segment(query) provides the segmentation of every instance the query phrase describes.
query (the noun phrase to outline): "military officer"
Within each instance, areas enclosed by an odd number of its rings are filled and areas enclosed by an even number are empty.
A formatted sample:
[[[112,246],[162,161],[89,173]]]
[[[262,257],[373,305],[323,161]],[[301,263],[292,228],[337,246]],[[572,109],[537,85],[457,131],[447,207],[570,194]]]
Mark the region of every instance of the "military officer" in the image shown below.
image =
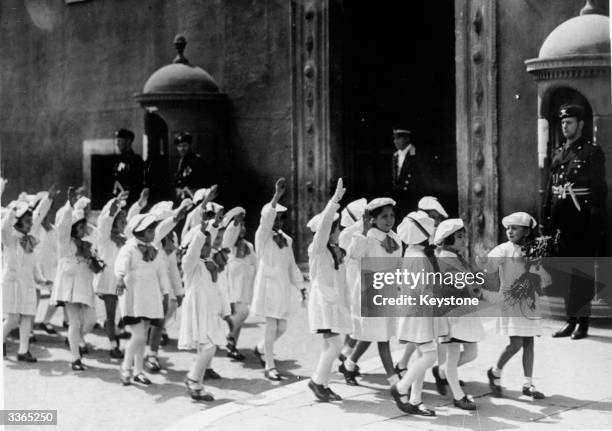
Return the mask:
[[[113,195],[117,195],[124,190],[129,192],[128,202],[133,202],[138,198],[143,187],[144,179],[144,162],[141,156],[135,153],[132,149],[132,145],[135,136],[133,132],[127,129],[122,128],[114,132],[115,144],[119,152],[115,160],[113,171],[114,184],[113,185]]]
[[[578,105],[563,105],[559,112],[562,133],[565,140],[564,144],[555,151],[551,164],[544,210],[547,231],[553,233],[559,230],[559,256],[564,257],[596,257],[599,239],[604,230],[605,204],[607,190],[604,155],[602,149],[583,135],[585,109]],[[569,281],[568,291],[565,299],[567,322],[553,337],[569,337],[580,340],[588,335],[590,305],[594,292],[593,278],[573,268]]]
[[[180,199],[187,197],[196,190],[207,186],[206,179],[208,177],[204,161],[200,155],[193,152],[191,147],[192,141],[192,135],[188,133],[184,132],[178,134],[174,140],[180,159],[177,167],[175,183],[177,198]]]
[[[411,131],[404,127],[393,127],[393,141],[396,151],[393,155],[392,170],[392,189],[394,197],[397,203],[396,210],[396,217],[400,220],[410,211],[415,209],[419,198],[425,194],[423,188],[425,186],[422,175],[423,170],[422,157],[417,153],[417,149],[411,139]]]

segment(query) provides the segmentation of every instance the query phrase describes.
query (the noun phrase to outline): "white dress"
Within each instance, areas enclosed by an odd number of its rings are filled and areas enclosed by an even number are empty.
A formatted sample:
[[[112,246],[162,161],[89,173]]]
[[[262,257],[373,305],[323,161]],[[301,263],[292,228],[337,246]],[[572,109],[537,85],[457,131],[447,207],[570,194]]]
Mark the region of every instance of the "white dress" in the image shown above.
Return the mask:
[[[398,340],[420,344],[430,342],[434,340],[440,332],[440,324],[444,325],[445,318],[437,319],[427,312],[426,308],[414,306],[409,309],[413,309],[416,314],[399,318],[398,323]],[[416,273],[422,271],[429,272],[433,272],[434,268],[424,252],[424,246],[420,245],[409,245],[404,254],[404,258],[409,258],[403,261],[403,268],[411,272]],[[432,294],[432,286],[421,284],[411,291],[410,295],[417,297],[421,294]]]
[[[145,262],[141,251],[138,246],[140,242],[135,238],[130,238],[120,250],[115,263],[115,276],[124,278],[126,286],[125,292],[118,298],[122,317],[128,317],[155,319],[160,319],[164,317],[163,310],[163,291],[169,291],[169,281],[166,269],[159,250],[154,260]]]
[[[452,338],[468,342],[477,342],[485,339],[485,333],[481,318],[477,315],[451,316],[446,317],[448,324],[448,333],[444,336],[442,341],[451,341]],[[447,272],[461,272],[465,273],[472,272],[470,268],[464,266],[455,253],[445,249],[440,249],[438,257],[439,257],[440,270],[443,274]]]
[[[116,295],[116,289],[118,280],[114,272],[114,267],[120,248],[110,237],[113,224],[118,212],[112,217],[109,210],[114,200],[110,200],[102,210],[98,218],[96,234],[96,244],[98,256],[103,260],[106,266],[100,273],[95,274],[93,282],[94,292],[98,295]]]
[[[230,303],[236,303],[238,302],[249,305],[253,297],[253,287],[257,265],[257,257],[253,246],[249,241],[243,240],[250,253],[243,257],[237,257],[237,251],[236,242],[240,234],[241,226],[235,226],[232,221],[226,229],[223,239],[223,248],[228,248],[230,252],[226,268],[228,280],[228,295]]]
[[[366,237],[360,233],[353,235],[351,243],[349,247],[348,254],[352,259],[359,260],[365,257],[391,257],[400,258],[402,255],[402,249],[401,242],[398,236],[392,230],[388,234],[376,228],[371,228],[368,232]],[[352,337],[357,340],[375,342],[383,342],[388,341],[396,334],[397,328],[397,319],[394,317],[361,317],[361,277],[356,278],[356,285],[352,290],[354,296],[359,296],[359,298],[353,298],[353,304],[359,304],[359,308],[353,311],[353,330]],[[392,253],[387,253],[380,243],[389,235],[398,244],[398,249]]]
[[[32,316],[36,315],[37,300],[35,274],[39,273],[37,266],[38,262],[36,249],[40,246],[39,242],[31,253],[26,253],[20,242],[23,234],[13,228],[16,221],[15,212],[10,209],[5,212],[2,222],[1,232],[3,251],[2,292],[2,304],[3,312]],[[51,205],[51,200],[46,196],[39,205],[33,215],[33,224],[31,232],[36,232],[36,228],[40,225]],[[37,242],[39,239],[34,237]]]
[[[58,255],[59,259],[57,272],[53,291],[50,300],[51,304],[64,303],[78,303],[93,307],[95,297],[93,287],[93,273],[89,267],[86,260],[76,255],[77,251],[77,247],[70,235],[72,226],[72,208],[69,201],[58,212],[56,216],[57,223],[56,225],[58,240]]]
[[[199,230],[193,237],[182,260],[183,276],[185,287],[185,296],[182,306],[178,344],[178,349],[192,349],[197,348],[199,344],[213,344],[221,347],[226,344],[225,332],[226,326],[222,319],[224,314],[223,299],[217,283],[212,281],[212,277],[204,262],[200,257],[201,250],[207,237]]]
[[[352,259],[348,253],[345,258],[346,277],[348,289],[350,311],[352,320],[360,316],[361,304],[361,297],[359,292],[354,292],[361,287],[359,281],[361,268],[359,259]],[[338,241],[340,247],[348,252],[349,247],[352,241],[352,236],[363,231],[363,221],[358,221],[352,225],[343,229],[340,233]]]
[[[324,210],[317,230],[314,235],[313,240],[308,249],[311,286],[308,308],[309,325],[311,332],[315,333],[319,330],[330,330],[334,333],[343,334],[350,333],[351,329],[348,288],[346,280],[346,269],[344,264],[340,264],[338,269],[334,268],[333,255],[327,247],[333,223],[333,217],[340,206],[336,203],[329,202]]]
[[[258,266],[254,283],[254,290],[252,306],[252,312],[258,316],[280,319],[288,319],[293,308],[292,303],[299,304],[299,290],[302,286],[303,276],[296,263],[293,251],[291,238],[281,231],[287,242],[287,246],[280,248],[273,239],[274,233],[272,229],[276,215],[276,211],[269,203],[262,208],[260,223],[255,235],[255,248],[258,260]]]
[[[497,320],[497,333],[509,336],[538,336],[542,335],[541,314],[539,300],[536,295],[535,310],[531,310],[526,304],[516,304],[512,306],[506,304],[503,298],[503,293],[509,291],[512,283],[522,275],[525,271],[525,267],[523,263],[516,258],[523,256],[520,246],[508,241],[497,246],[489,252],[488,258],[493,258],[493,263],[499,268],[500,284],[500,291],[502,303],[500,315]],[[546,275],[542,270],[542,275]],[[531,272],[535,272],[532,268]]]

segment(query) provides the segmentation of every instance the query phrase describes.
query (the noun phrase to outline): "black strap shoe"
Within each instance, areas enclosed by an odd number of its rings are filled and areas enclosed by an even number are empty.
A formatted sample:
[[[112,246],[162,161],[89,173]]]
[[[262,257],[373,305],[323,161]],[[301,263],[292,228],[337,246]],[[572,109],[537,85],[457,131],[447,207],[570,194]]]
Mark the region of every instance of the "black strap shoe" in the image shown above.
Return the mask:
[[[437,365],[432,368],[432,374],[435,380],[435,382],[436,388],[438,393],[443,396],[447,394],[446,384],[446,380],[441,378],[441,377],[439,373],[439,368]]]
[[[357,375],[357,374],[356,370],[352,371],[349,370],[345,368],[344,371],[344,376],[346,384],[350,386],[358,386],[359,384],[356,379]]]
[[[407,413],[414,415],[426,416],[431,417],[436,415],[435,411],[433,409],[427,408],[422,402],[420,403],[415,405],[410,403],[408,403],[408,409]]]
[[[261,366],[264,367],[265,367],[266,364],[262,353],[259,351],[257,346],[255,346],[253,350],[253,351],[255,355],[259,361]]]
[[[340,401],[342,400],[341,396],[340,396],[329,388],[330,387],[325,387],[325,389],[331,401]]]
[[[523,386],[522,391],[523,394],[529,396],[533,397],[535,399],[544,399],[545,395],[537,390],[534,385],[529,385],[531,386]]]
[[[205,379],[210,379],[217,380],[222,378],[220,375],[211,368],[207,369],[206,370],[204,376]]]
[[[553,333],[552,337],[555,338],[567,337],[571,335],[574,330],[576,326],[576,322],[572,320],[568,320],[564,326],[559,330],[554,333]]]
[[[407,368],[401,368],[400,369],[399,364],[395,364],[394,369],[394,370],[396,374],[401,379],[406,372],[407,372]]]
[[[492,395],[497,398],[501,398],[503,396],[502,392],[502,388],[500,384],[500,377],[496,377],[493,373],[493,371],[491,367],[487,372],[487,379],[488,377],[489,386],[492,392]]]
[[[145,385],[150,385],[152,382],[148,379],[144,373],[140,373],[133,377],[134,382],[136,382]]]
[[[237,361],[243,361],[245,358],[243,354],[238,351],[235,347],[233,349],[229,347],[228,343],[227,357],[231,358]]]
[[[123,359],[124,357],[124,353],[117,347],[113,347],[115,348],[110,349],[109,354],[111,358],[116,359]]]
[[[268,380],[275,381],[282,381],[282,377],[281,376],[278,372],[276,368],[270,368],[272,369],[267,369],[264,371],[264,375]]]
[[[37,359],[28,351],[24,354],[18,354],[17,356],[17,360],[21,362],[33,363],[37,362]]]
[[[189,378],[187,378],[184,382],[186,386],[191,398],[196,401],[204,401],[209,402],[214,401],[213,395],[205,391],[203,387],[196,381]]]
[[[314,383],[311,378],[308,383],[308,385],[309,389],[313,392],[317,399],[323,402],[329,402],[330,398],[327,392],[323,386],[315,383]]]
[[[159,373],[162,369],[159,362],[158,358],[155,356],[148,356],[145,360],[144,365],[147,370],[151,373]]]
[[[474,402],[465,395],[462,399],[458,400],[454,399],[453,404],[457,407],[464,410],[476,410],[476,406]]]
[[[71,363],[71,367],[73,371],[81,371],[85,370],[85,368],[80,359],[77,359]]]

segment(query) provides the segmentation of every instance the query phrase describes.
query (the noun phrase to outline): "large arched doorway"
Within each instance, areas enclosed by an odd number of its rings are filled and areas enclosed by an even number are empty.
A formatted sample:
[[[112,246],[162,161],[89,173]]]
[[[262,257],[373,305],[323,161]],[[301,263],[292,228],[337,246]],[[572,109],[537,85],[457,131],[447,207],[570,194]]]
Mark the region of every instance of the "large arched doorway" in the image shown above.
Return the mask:
[[[144,125],[146,139],[145,164],[146,162],[145,183],[150,189],[150,201],[155,202],[162,200],[170,200],[174,198],[170,185],[171,185],[169,167],[169,131],[166,122],[158,115],[152,112],[145,112]]]

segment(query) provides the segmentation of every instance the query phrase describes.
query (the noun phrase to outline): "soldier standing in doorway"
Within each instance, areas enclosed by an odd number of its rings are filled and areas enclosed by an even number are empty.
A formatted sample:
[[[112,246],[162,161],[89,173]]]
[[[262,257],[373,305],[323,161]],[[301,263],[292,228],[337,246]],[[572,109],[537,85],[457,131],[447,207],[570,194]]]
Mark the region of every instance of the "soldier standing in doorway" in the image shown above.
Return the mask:
[[[597,254],[601,236],[605,229],[605,203],[607,192],[604,155],[602,149],[591,141],[588,137],[583,136],[584,118],[584,107],[577,105],[565,105],[560,108],[561,131],[566,142],[553,154],[544,209],[545,222],[550,233],[560,230],[559,245],[559,257],[594,258]],[[587,337],[591,310],[591,303],[594,293],[594,279],[573,268],[570,278],[568,289],[565,299],[567,322],[561,329],[554,333],[553,337],[570,337],[575,340]]]
[[[132,149],[132,145],[135,136],[133,132],[123,128],[118,130],[114,134],[115,144],[119,152],[116,158],[113,170],[114,185],[113,186],[113,195],[117,195],[123,191],[128,191],[128,205],[137,200],[143,187],[144,179],[144,162],[141,156],[135,153]]]
[[[184,198],[188,197],[192,197],[191,195],[195,190],[206,187],[206,178],[208,177],[204,161],[202,157],[194,152],[191,147],[192,141],[192,135],[185,132],[177,135],[174,140],[180,158],[177,168],[175,182],[176,196],[179,201]]]
[[[397,204],[396,207],[396,217],[399,221],[410,211],[416,209],[417,203],[422,196],[427,194],[424,189],[425,185],[422,174],[424,170],[422,163],[422,158],[417,153],[417,149],[411,139],[411,131],[404,127],[393,127],[393,142],[397,151],[393,154],[392,171],[392,192]]]

